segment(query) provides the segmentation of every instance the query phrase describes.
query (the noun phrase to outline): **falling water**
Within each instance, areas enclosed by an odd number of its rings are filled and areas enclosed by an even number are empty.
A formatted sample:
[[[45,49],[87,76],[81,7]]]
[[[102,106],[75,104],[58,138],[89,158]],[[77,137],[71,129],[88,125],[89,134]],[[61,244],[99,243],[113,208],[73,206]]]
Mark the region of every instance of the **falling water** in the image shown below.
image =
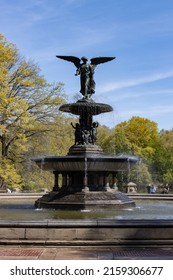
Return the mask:
[[[84,162],[84,190],[87,191],[88,189],[88,175],[87,172],[88,174],[87,165],[87,158],[85,155]]]
[[[43,167],[45,162],[45,158],[43,158],[45,157],[41,158],[41,164],[40,165],[41,173],[42,175]]]

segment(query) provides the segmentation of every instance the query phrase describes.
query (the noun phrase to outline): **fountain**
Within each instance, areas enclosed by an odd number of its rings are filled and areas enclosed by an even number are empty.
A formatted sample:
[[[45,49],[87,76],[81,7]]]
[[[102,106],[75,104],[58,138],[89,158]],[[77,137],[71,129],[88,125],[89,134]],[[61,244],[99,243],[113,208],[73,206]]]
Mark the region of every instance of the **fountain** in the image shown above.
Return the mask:
[[[100,146],[96,145],[98,123],[93,120],[93,116],[113,111],[111,105],[93,102],[92,96],[95,92],[95,82],[93,77],[95,68],[98,64],[107,62],[116,58],[114,57],[100,57],[92,58],[89,64],[86,57],[79,58],[72,56],[57,56],[57,58],[72,62],[77,67],[76,75],[80,75],[80,79],[81,87],[80,92],[84,97],[75,103],[63,104],[58,110],[79,116],[79,122],[75,124],[71,123],[75,134],[75,142],[73,146],[69,148],[69,153],[65,156],[47,156],[34,159],[35,163],[43,170],[48,170],[54,172],[55,181],[54,186],[52,191],[38,199],[35,204],[37,208],[43,208],[84,209],[90,207],[129,207],[129,205],[135,205],[134,201],[125,194],[116,190],[116,177],[118,172],[128,170],[129,166],[136,163],[137,158],[133,156],[110,156],[105,154]],[[61,188],[60,185],[60,174],[61,176]]]
[[[52,191],[39,198],[40,194],[13,194],[9,193],[1,194],[0,199],[0,245],[35,246],[77,246],[81,247],[94,246],[93,250],[100,246],[111,248],[129,246],[132,248],[140,247],[164,247],[170,250],[173,243],[172,235],[173,231],[173,224],[172,215],[173,207],[172,203],[173,195],[159,194],[134,194],[130,196],[139,200],[135,208],[135,202],[126,195],[116,190],[116,176],[118,172],[129,170],[130,165],[136,164],[137,158],[132,156],[120,155],[108,156],[103,151],[96,143],[97,137],[97,129],[98,123],[93,121],[93,116],[112,111],[112,107],[108,105],[94,102],[91,97],[95,91],[95,83],[93,79],[94,69],[97,64],[109,61],[115,58],[97,58],[91,59],[91,64],[87,64],[86,58],[79,59],[75,57],[70,57],[58,56],[58,57],[74,63],[77,68],[76,75],[80,74],[81,80],[81,91],[83,98],[75,103],[61,105],[60,110],[64,112],[68,112],[79,116],[79,123],[72,124],[75,134],[75,142],[66,156],[50,156],[34,159],[37,165],[43,170],[49,170],[53,172],[55,177],[55,183]],[[37,197],[35,204],[36,208],[33,203]]]

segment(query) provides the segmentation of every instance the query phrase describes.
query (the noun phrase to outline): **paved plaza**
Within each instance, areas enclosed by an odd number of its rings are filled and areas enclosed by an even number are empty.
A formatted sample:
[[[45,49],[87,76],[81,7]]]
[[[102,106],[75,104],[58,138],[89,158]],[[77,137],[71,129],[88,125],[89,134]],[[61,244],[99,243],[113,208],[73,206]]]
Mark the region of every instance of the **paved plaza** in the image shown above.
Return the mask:
[[[160,248],[154,247],[150,248],[150,247],[146,248],[140,247],[133,248],[129,247],[119,247],[91,246],[69,246],[47,247],[33,247],[29,246],[24,247],[2,246],[0,248],[0,260],[115,260],[142,260],[140,259],[149,260],[149,259],[156,260],[173,260],[173,248],[162,247]]]

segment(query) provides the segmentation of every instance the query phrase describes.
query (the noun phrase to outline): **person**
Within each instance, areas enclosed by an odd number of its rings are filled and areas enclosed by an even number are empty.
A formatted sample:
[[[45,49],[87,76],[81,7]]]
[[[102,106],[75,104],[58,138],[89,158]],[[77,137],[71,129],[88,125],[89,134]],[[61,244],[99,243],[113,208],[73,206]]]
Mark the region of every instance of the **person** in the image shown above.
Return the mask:
[[[151,186],[150,193],[154,194],[156,191],[156,187],[153,183]]]
[[[168,194],[169,192],[169,185],[167,183],[164,187],[163,185],[162,188],[161,194]]]
[[[150,193],[151,193],[151,185],[150,183],[147,187],[147,192]]]
[[[169,185],[167,183],[164,189],[164,193],[167,194],[169,193]]]

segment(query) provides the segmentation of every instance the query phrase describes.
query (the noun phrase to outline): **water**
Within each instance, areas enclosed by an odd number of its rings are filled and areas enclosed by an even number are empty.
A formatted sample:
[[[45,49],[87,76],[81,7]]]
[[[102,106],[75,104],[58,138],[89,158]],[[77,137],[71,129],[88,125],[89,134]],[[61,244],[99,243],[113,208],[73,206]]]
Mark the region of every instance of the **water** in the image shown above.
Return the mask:
[[[9,219],[30,220],[53,219],[98,219],[107,218],[119,220],[128,219],[126,220],[143,219],[164,219],[168,220],[173,219],[173,201],[164,201],[156,200],[158,201],[148,200],[136,200],[136,207],[130,207],[126,209],[112,209],[114,210],[106,209],[79,210],[65,210],[43,209],[36,209],[34,206],[35,199],[13,199],[13,201],[5,199],[0,200],[0,219]]]

